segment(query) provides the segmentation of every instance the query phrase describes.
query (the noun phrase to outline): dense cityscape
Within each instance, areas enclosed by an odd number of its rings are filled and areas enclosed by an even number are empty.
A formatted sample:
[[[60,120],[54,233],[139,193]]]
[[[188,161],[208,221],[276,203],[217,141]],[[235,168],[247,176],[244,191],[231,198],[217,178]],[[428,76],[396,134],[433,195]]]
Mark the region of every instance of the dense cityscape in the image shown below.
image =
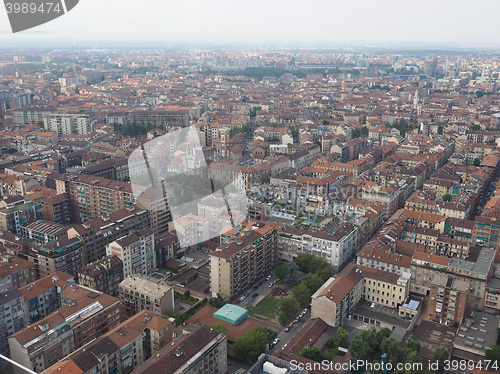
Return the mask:
[[[249,374],[383,373],[488,373],[500,370],[500,238],[500,55],[496,50],[347,48],[134,48],[130,47],[0,48],[0,356],[0,373],[87,374],[195,374]]]

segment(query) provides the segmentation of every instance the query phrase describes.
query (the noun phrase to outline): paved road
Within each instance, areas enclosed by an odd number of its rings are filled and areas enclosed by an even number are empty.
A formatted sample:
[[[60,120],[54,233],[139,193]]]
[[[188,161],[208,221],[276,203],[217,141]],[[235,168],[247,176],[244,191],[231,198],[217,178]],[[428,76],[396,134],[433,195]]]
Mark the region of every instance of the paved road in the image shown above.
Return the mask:
[[[273,347],[271,351],[276,350],[282,350],[283,346],[288,343],[296,336],[299,331],[310,319],[311,315],[309,310],[299,321],[299,322],[293,325],[289,332],[285,332],[285,327],[276,336],[280,338],[280,342],[274,347]]]
[[[274,286],[269,289],[269,283],[278,280],[273,272],[270,280],[264,283],[255,290],[252,286],[247,292],[249,296],[238,304],[238,305],[244,308],[249,308],[254,306],[264,298],[269,295]],[[253,294],[259,294],[254,299]],[[259,281],[263,281],[265,277],[264,278]]]

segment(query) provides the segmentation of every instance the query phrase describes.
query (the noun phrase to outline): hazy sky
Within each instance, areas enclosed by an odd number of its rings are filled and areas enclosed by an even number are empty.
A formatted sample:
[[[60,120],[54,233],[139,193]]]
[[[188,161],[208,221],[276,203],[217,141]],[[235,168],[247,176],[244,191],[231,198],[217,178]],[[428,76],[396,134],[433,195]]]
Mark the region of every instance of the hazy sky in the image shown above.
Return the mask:
[[[0,8],[0,44],[14,44],[34,40],[49,42],[53,40],[80,41],[87,40],[93,43],[111,40],[135,41],[142,40],[154,41],[271,42],[275,41],[303,43],[309,41],[326,42],[416,42],[433,43],[446,42],[463,44],[500,44],[500,0],[478,0],[474,1],[452,0],[357,0],[350,1],[318,0],[307,1],[259,0],[248,1],[234,0],[134,0],[80,0],[79,4],[67,14],[51,22],[17,34],[12,34],[5,9]]]

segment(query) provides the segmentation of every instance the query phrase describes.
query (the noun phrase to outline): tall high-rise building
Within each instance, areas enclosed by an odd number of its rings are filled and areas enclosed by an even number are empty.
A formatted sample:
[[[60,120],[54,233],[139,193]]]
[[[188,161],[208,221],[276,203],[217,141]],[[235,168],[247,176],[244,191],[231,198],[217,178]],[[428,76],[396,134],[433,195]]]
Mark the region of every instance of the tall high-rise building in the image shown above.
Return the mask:
[[[115,255],[122,259],[124,275],[126,277],[136,274],[147,275],[151,275],[156,268],[156,257],[154,249],[154,234],[149,228],[145,228],[133,232],[110,243],[106,247],[106,251],[107,255]]]
[[[211,266],[211,290],[214,295],[218,293],[228,297],[232,298],[240,294],[244,291],[251,285],[261,279],[276,265],[278,258],[277,231],[273,225],[256,222],[240,232],[235,233],[223,244],[210,254]]]

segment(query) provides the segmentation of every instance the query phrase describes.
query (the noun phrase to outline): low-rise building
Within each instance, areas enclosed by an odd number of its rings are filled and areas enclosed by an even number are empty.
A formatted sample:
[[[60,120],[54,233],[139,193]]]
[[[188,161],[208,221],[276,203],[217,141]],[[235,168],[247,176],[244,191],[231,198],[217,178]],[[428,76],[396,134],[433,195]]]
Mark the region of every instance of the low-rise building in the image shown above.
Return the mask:
[[[342,325],[344,321],[348,319],[357,303],[362,299],[372,303],[379,304],[397,310],[405,301],[409,293],[411,274],[405,272],[401,275],[396,274],[354,264],[348,264],[335,278],[331,278],[320,287],[312,296],[312,301],[311,318],[320,318],[329,325],[334,326]]]

